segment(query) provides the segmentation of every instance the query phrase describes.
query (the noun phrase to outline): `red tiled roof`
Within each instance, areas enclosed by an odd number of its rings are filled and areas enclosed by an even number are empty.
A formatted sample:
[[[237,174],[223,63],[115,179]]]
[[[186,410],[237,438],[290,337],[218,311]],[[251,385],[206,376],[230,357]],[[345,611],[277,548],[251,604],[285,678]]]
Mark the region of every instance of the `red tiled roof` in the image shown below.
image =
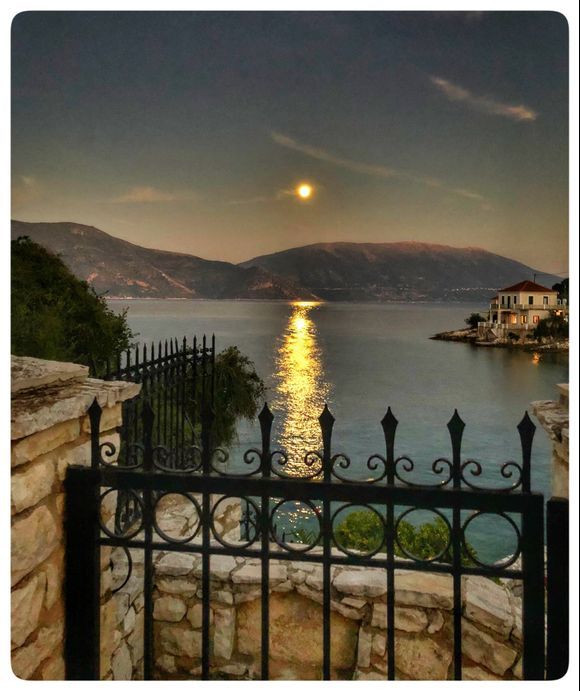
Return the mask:
[[[498,292],[558,292],[551,289],[533,282],[534,281],[525,280],[511,286],[502,289]]]

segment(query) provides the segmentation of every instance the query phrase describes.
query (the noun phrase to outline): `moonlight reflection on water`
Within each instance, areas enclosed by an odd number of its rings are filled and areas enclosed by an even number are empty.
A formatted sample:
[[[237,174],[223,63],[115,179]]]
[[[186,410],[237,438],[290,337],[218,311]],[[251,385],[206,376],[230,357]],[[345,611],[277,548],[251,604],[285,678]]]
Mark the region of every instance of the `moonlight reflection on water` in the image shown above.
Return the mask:
[[[320,429],[318,418],[330,393],[330,386],[325,376],[321,351],[318,342],[317,330],[310,313],[317,309],[320,303],[314,302],[294,302],[285,330],[281,337],[277,350],[274,378],[276,393],[276,402],[273,411],[277,418],[284,421],[277,438],[277,446],[286,451],[289,459],[284,471],[297,477],[311,474],[316,466],[308,467],[304,462],[304,456],[307,451],[319,448],[321,444]]]
[[[553,398],[556,384],[568,380],[568,356],[557,353],[533,353],[492,348],[479,348],[428,339],[436,332],[458,328],[467,313],[485,310],[485,304],[369,304],[298,302],[119,300],[110,303],[118,313],[128,307],[129,323],[143,343],[185,334],[215,333],[219,350],[234,344],[255,363],[256,369],[266,384],[268,404],[275,415],[271,448],[287,450],[292,462],[282,470],[301,477],[314,470],[304,465],[305,452],[322,448],[318,419],[326,399],[337,421],[333,431],[333,448],[352,458],[352,476],[364,476],[368,455],[385,449],[380,419],[389,405],[400,422],[396,438],[396,455],[406,454],[415,460],[417,481],[434,481],[430,471],[432,460],[451,452],[446,425],[456,407],[467,425],[463,441],[463,457],[482,461],[486,477],[479,478],[482,485],[506,481],[500,474],[501,463],[522,457],[516,426],[531,401]],[[479,555],[492,562],[510,553],[512,534],[498,525],[489,530],[475,520],[469,538]],[[535,436],[532,457],[532,487],[549,497],[551,442],[539,429]],[[303,528],[317,533],[319,523],[310,509],[299,502],[285,502],[276,514],[281,529]],[[242,422],[239,427],[239,439],[231,454],[231,472],[248,471],[242,459],[245,449],[260,446],[259,424]]]

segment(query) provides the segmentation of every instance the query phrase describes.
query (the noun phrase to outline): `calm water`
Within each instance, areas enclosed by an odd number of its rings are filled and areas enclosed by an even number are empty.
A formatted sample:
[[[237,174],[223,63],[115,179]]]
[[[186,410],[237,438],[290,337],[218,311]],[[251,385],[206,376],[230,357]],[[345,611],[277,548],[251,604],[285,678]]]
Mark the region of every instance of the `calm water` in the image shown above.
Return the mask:
[[[275,416],[274,442],[289,452],[291,469],[300,474],[305,450],[321,448],[317,419],[326,400],[335,418],[332,450],[347,453],[352,460],[350,476],[367,477],[366,460],[373,453],[385,453],[380,420],[389,404],[398,420],[395,455],[409,455],[416,463],[413,480],[436,481],[429,469],[434,459],[451,454],[446,424],[456,407],[466,424],[463,441],[463,457],[482,461],[485,475],[473,481],[497,486],[501,463],[521,457],[516,426],[531,401],[555,397],[555,384],[568,380],[567,357],[471,347],[467,344],[431,341],[430,334],[459,327],[470,312],[484,309],[484,305],[308,303],[205,301],[112,300],[114,310],[128,309],[128,321],[140,340],[147,342],[172,336],[215,334],[218,349],[235,344],[252,359],[267,388],[267,399]],[[513,537],[500,520],[476,519],[468,537],[480,555],[490,560],[507,554],[514,545]],[[532,480],[534,489],[547,493],[549,488],[550,443],[542,429],[538,429],[534,443]],[[233,465],[238,463],[243,449],[259,443],[259,425],[240,424],[238,445],[232,449]]]

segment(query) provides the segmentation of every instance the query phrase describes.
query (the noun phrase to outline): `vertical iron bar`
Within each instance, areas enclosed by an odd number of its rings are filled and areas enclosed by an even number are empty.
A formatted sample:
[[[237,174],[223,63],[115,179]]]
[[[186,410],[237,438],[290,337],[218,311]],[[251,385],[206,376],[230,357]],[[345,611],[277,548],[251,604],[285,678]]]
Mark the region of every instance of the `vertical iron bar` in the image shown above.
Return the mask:
[[[269,550],[270,532],[270,497],[268,491],[263,491],[261,497],[261,623],[261,680],[269,680],[269,574],[270,554]],[[261,449],[261,467],[262,475],[265,479],[271,476],[271,431],[273,416],[266,403],[258,417],[260,423],[262,448]]]
[[[66,546],[65,565],[66,573],[64,586],[65,604],[65,674],[67,681],[89,680],[98,681],[100,677],[100,549],[98,545],[99,529],[99,494],[100,472],[94,465],[90,468],[68,466],[65,482],[65,500],[66,504],[65,523]]]
[[[543,495],[529,495],[529,501],[522,515],[522,537],[523,605],[523,676],[525,680],[544,680],[545,649],[544,566],[544,556],[543,552],[544,536]]]
[[[186,419],[187,409],[186,405],[187,383],[187,370],[188,366],[187,347],[187,342],[185,336],[183,340],[181,362],[181,380],[180,385],[181,389],[180,400],[180,409],[179,413],[181,418],[180,458],[180,467],[184,468],[185,463],[186,427]]]
[[[152,548],[153,536],[152,531],[154,507],[151,487],[147,486],[143,491],[143,517],[144,539],[144,659],[143,667],[144,671],[144,680],[151,680],[153,676],[154,655],[153,650],[153,577]],[[142,416],[143,430],[143,445],[144,449],[143,462],[143,473],[151,474],[153,470],[152,434],[154,419],[154,414],[149,401],[145,400],[143,404]]]
[[[161,437],[161,420],[162,416],[161,411],[162,381],[162,372],[161,341],[158,342],[156,372],[156,444],[161,445],[164,443]]]
[[[174,342],[172,337],[169,342],[169,356],[168,369],[169,373],[168,384],[168,425],[169,429],[167,442],[168,448],[172,450],[174,447],[174,430],[175,402],[174,398],[175,394],[175,382],[176,378],[174,354]],[[174,468],[174,456],[171,454],[173,461],[172,465]]]
[[[169,447],[168,434],[168,390],[170,383],[170,381],[168,347],[167,338],[164,342],[163,367],[163,402],[162,406],[163,414],[163,437],[161,443],[165,446]]]
[[[192,446],[197,444],[195,429],[197,421],[197,413],[198,409],[197,402],[197,368],[198,354],[197,337],[194,335],[193,342],[192,373],[191,390],[191,397],[192,405],[191,414],[192,436],[191,442]]]
[[[546,680],[553,680],[561,679],[567,672],[569,661],[569,503],[567,499],[553,496],[547,503],[547,666]]]
[[[202,528],[202,680],[208,680],[210,671],[210,557],[209,551],[210,545],[210,494],[204,490],[202,512],[203,519]],[[204,474],[210,474],[211,466],[211,451],[210,447],[211,431],[210,426],[212,421],[207,399],[207,356],[206,339],[204,335],[202,343],[202,360],[201,364],[202,374],[202,431],[202,468]]]
[[[323,562],[322,566],[323,576],[323,680],[331,680],[331,621],[330,617],[331,585],[331,567],[330,563],[331,551],[331,535],[332,531],[331,518],[331,504],[326,497],[323,501],[322,527],[323,547]],[[334,419],[326,403],[319,420],[321,428],[323,444],[322,465],[323,482],[330,485],[332,477],[332,454],[331,450],[332,430],[334,423]]]
[[[462,552],[461,529],[461,507],[457,495],[455,495],[452,512],[452,546],[453,608],[453,658],[454,680],[462,680],[462,602],[461,579],[461,556]],[[452,446],[452,461],[453,491],[461,490],[461,442],[465,425],[459,415],[457,409],[447,425],[450,434]]]
[[[387,678],[392,682],[395,678],[395,585],[394,562],[395,534],[394,505],[388,488],[387,491],[386,542],[387,570]],[[395,462],[394,447],[395,433],[398,423],[389,406],[386,414],[381,422],[385,436],[387,473],[387,488],[395,486]]]

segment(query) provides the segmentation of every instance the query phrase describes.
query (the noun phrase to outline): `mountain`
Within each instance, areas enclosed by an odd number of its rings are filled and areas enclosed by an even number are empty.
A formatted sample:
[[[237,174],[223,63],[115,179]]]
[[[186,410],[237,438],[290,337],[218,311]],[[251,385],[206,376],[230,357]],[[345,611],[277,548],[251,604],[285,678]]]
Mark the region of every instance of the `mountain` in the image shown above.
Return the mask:
[[[320,243],[257,257],[237,265],[226,262],[206,260],[192,255],[145,248],[114,237],[94,227],[73,223],[31,223],[12,221],[11,238],[26,235],[59,256],[76,276],[90,283],[98,293],[106,293],[112,297],[196,298],[235,299],[307,299],[378,301],[486,300],[499,288],[533,277],[534,269],[516,261],[476,248],[456,248],[442,245],[412,242],[384,243]],[[561,279],[541,274],[540,282],[550,286]]]
[[[59,256],[73,273],[93,286],[98,293],[106,293],[112,297],[199,298],[244,299],[313,299],[312,293],[287,280],[273,275],[267,270],[257,266],[246,268],[222,261],[210,261],[191,255],[145,248],[114,237],[94,227],[73,223],[30,223],[12,220],[11,239],[25,235]]]
[[[535,270],[521,263],[478,248],[460,248],[419,242],[367,243],[336,242],[313,244],[254,258],[240,264],[243,268],[260,267],[308,289],[325,300],[376,301],[410,301],[434,300],[449,301],[486,300],[500,288],[532,277]],[[550,286],[560,279],[556,276],[541,274],[542,282]]]

